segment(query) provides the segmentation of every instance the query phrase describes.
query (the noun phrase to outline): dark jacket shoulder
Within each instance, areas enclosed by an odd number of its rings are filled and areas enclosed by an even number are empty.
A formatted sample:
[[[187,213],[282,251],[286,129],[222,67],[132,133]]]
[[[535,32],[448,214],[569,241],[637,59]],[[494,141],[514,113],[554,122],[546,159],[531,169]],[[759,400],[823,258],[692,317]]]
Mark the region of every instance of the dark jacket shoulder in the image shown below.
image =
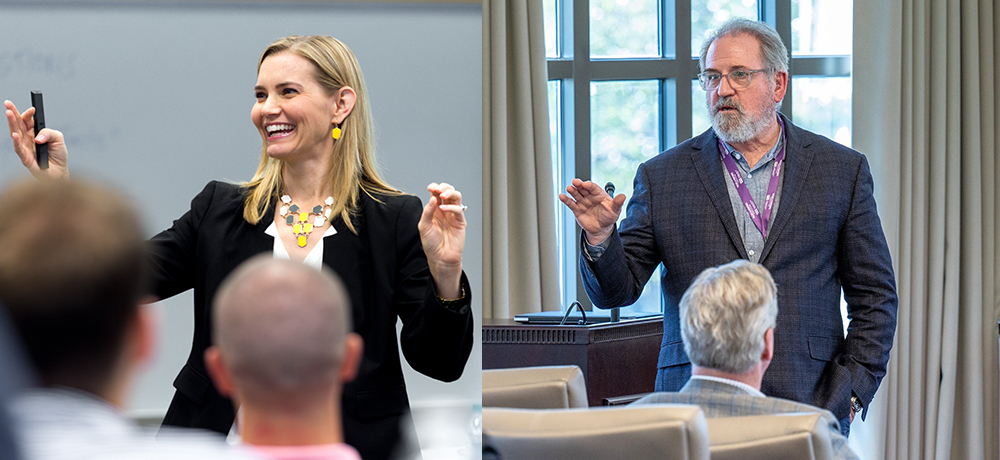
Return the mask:
[[[212,198],[216,200],[220,200],[224,202],[237,202],[242,203],[246,196],[248,188],[235,183],[213,180],[207,184],[199,195],[207,194],[211,194]]]
[[[408,194],[389,194],[377,192],[368,192],[362,191],[359,196],[359,207],[358,212],[363,214],[364,219],[370,225],[378,226],[395,225],[400,218],[409,220],[418,219],[423,209],[419,197]]]
[[[202,215],[213,210],[216,212],[231,213],[233,209],[243,208],[246,196],[247,188],[235,183],[214,180],[207,183],[203,189],[191,200],[191,210],[197,215]]]
[[[405,193],[393,194],[375,191],[362,191],[359,196],[362,202],[367,202],[377,210],[381,212],[399,212],[400,209],[405,209],[415,207],[421,207],[421,200],[414,195]]]

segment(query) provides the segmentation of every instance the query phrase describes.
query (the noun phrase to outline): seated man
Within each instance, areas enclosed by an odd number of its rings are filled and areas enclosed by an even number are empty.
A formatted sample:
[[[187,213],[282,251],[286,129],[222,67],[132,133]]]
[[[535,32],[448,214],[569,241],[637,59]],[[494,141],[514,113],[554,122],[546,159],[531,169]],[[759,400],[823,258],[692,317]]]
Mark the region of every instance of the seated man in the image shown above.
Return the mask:
[[[340,405],[342,385],[355,377],[362,355],[362,338],[351,331],[349,301],[342,283],[329,269],[319,271],[300,263],[264,255],[245,262],[224,282],[214,303],[214,345],[206,350],[205,361],[209,372],[221,394],[231,397],[239,412],[237,424],[242,441],[258,454],[278,459],[360,459],[356,450],[343,442]]]
[[[236,459],[250,456],[227,447],[221,437],[198,434],[170,434],[154,440],[155,432],[143,430],[123,416],[122,410],[137,373],[152,356],[155,339],[155,316],[151,306],[143,305],[146,279],[146,245],[137,214],[120,195],[93,185],[66,180],[17,183],[0,194],[0,302],[7,307],[13,328],[22,339],[24,352],[37,374],[38,386],[19,392],[10,403],[24,459],[161,459],[187,458]]]
[[[778,311],[776,286],[769,272],[761,265],[740,259],[721,266],[706,269],[696,278],[684,294],[679,304],[682,341],[692,364],[692,376],[679,393],[654,393],[640,399],[632,404],[671,403],[693,404],[701,406],[708,418],[799,412],[821,412],[829,422],[833,450],[838,459],[857,459],[848,446],[835,417],[824,409],[784,399],[768,397],[759,391],[763,376],[774,355],[774,330]]]

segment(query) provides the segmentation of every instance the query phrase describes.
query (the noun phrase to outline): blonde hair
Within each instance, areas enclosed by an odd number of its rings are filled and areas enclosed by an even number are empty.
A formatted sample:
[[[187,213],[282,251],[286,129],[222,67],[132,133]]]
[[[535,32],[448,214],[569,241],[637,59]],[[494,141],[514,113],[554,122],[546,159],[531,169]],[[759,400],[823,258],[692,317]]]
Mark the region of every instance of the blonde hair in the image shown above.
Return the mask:
[[[330,36],[289,36],[276,40],[263,51],[258,63],[258,73],[262,63],[269,56],[285,52],[293,53],[310,61],[314,67],[314,78],[328,95],[333,95],[343,87],[347,86],[353,88],[357,96],[354,108],[341,124],[342,136],[332,145],[333,164],[328,180],[333,186],[331,217],[340,216],[350,230],[356,233],[350,217],[357,211],[359,193],[397,195],[403,194],[385,182],[378,173],[374,145],[374,124],[370,112],[370,104],[360,67],[354,55],[344,43]],[[282,173],[285,162],[268,157],[264,141],[259,165],[252,179],[239,185],[245,187],[244,220],[255,225],[269,213],[282,188]]]

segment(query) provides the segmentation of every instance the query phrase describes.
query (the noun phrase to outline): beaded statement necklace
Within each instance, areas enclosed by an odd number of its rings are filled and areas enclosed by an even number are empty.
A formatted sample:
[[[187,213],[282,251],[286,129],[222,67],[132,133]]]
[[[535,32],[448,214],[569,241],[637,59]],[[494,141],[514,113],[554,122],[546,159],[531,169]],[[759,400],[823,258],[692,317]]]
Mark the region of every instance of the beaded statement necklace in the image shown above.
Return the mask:
[[[316,205],[309,211],[304,211],[296,204],[292,203],[292,198],[286,194],[281,197],[282,204],[280,210],[280,215],[285,218],[287,225],[291,226],[293,234],[297,237],[297,243],[299,247],[305,247],[307,244],[307,238],[314,228],[322,227],[330,216],[333,200],[332,196],[326,198],[325,205]],[[310,216],[315,216],[313,222],[308,222]]]

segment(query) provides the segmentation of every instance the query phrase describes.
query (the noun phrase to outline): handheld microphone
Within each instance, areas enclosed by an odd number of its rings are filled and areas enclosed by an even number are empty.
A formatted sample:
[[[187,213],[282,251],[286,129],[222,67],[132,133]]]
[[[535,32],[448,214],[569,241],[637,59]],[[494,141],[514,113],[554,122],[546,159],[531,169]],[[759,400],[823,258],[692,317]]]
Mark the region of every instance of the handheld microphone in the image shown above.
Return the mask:
[[[44,111],[42,95],[41,91],[32,91],[31,96],[32,106],[35,107],[34,120],[34,132],[37,137],[41,129],[45,129]],[[40,169],[48,169],[49,165],[48,157],[47,144],[41,144],[35,143],[36,161]]]
[[[610,314],[610,318],[611,322],[620,322],[620,308],[612,308]],[[614,199],[615,195],[615,185],[610,181],[606,183],[605,188],[606,193]]]

